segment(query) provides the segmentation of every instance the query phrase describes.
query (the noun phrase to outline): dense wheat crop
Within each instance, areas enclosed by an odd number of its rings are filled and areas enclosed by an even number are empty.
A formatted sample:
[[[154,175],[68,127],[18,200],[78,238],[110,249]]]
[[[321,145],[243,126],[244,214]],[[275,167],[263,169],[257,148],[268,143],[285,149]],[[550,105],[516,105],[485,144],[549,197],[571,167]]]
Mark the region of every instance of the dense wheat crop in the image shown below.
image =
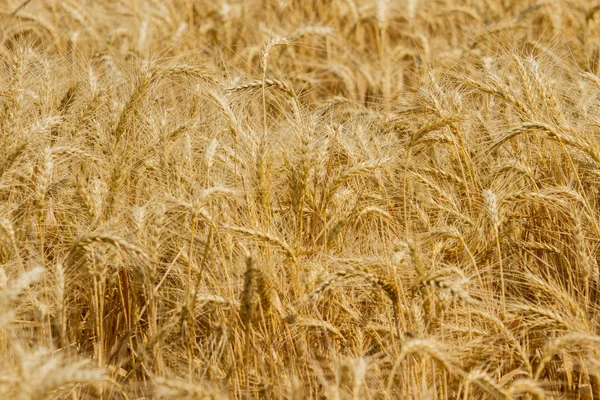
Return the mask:
[[[480,399],[555,398],[600,399],[600,8],[587,0],[514,1],[474,0],[33,0],[0,1],[0,398],[5,399]]]

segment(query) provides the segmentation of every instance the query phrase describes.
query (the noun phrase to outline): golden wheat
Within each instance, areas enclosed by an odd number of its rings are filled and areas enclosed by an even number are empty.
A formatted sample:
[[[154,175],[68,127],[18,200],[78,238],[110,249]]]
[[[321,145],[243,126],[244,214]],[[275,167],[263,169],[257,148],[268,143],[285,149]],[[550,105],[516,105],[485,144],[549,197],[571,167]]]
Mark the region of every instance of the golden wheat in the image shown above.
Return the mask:
[[[218,399],[392,399],[599,398],[600,392],[598,340],[600,285],[598,257],[600,197],[598,193],[600,70],[600,8],[583,0],[488,2],[481,0],[312,0],[266,0],[26,1],[0,3],[0,398],[55,399],[213,398]]]

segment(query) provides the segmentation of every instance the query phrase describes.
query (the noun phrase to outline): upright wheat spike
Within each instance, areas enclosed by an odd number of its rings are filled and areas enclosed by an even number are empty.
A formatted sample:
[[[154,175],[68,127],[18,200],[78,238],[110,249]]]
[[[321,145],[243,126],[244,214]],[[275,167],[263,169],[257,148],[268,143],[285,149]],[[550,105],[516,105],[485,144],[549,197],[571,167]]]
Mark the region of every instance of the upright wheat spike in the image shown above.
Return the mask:
[[[285,37],[277,37],[268,41],[262,46],[261,51],[262,80],[262,89],[263,121],[264,135],[267,136],[267,119],[266,96],[265,92],[266,86],[266,78],[268,66],[268,60],[270,51],[276,46],[288,45],[291,42]]]
[[[502,221],[501,219],[499,203],[497,196],[490,190],[484,190],[484,197],[488,213],[492,222],[492,226],[494,230],[495,235],[499,266],[501,293],[503,308],[503,312],[506,313],[506,292],[502,255],[500,240],[500,229]]]
[[[255,282],[256,270],[254,266],[254,260],[251,255],[246,255],[246,270],[244,276],[244,282],[240,302],[241,305],[240,310],[240,315],[242,322],[246,325],[252,322],[254,316],[253,301],[252,301],[255,290],[256,283]]]

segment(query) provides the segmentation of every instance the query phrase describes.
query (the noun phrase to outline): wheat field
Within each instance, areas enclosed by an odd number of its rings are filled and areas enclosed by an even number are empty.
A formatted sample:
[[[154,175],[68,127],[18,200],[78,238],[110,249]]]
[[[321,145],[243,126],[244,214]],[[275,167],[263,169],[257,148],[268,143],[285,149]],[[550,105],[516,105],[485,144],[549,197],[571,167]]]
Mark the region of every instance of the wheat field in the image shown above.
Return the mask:
[[[584,0],[33,0],[1,0],[0,5],[0,398],[17,400],[258,399],[600,399],[600,5]]]

